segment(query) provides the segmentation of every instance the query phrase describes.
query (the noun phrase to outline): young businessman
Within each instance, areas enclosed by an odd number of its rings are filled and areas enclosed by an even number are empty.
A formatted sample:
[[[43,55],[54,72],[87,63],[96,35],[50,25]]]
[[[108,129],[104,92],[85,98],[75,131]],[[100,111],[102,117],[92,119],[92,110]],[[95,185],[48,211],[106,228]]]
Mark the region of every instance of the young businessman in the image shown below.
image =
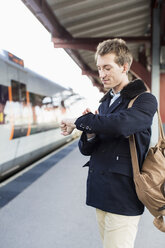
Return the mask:
[[[152,120],[157,108],[157,102],[154,96],[148,92],[143,82],[139,79],[129,83],[128,74],[132,61],[132,56],[125,42],[120,39],[113,39],[104,41],[98,45],[96,53],[96,62],[100,78],[107,92],[102,99],[97,114],[91,113],[89,109],[85,110],[83,115],[76,119],[67,119],[62,121],[61,128],[63,135],[68,135],[76,128],[83,131],[79,143],[79,147],[82,154],[90,156],[90,160],[87,164],[89,168],[87,183],[87,205],[95,207],[101,236],[104,248],[133,248],[139,220],[144,210],[144,206],[139,200],[136,193],[133,179],[132,168],[128,137],[132,134],[135,134],[139,164],[141,169],[150,141]],[[130,100],[139,94],[131,108],[127,109]]]

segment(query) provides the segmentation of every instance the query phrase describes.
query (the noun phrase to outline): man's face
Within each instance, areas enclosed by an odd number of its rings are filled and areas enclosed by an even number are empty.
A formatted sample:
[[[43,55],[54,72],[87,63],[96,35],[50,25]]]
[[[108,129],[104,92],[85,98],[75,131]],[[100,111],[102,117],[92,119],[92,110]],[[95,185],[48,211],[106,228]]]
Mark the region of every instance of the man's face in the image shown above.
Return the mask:
[[[99,76],[103,84],[105,89],[108,90],[112,88],[116,92],[122,82],[123,76],[124,75],[123,70],[123,66],[119,66],[114,60],[115,60],[115,54],[107,54],[102,56],[98,55],[97,60],[97,66],[99,74]]]

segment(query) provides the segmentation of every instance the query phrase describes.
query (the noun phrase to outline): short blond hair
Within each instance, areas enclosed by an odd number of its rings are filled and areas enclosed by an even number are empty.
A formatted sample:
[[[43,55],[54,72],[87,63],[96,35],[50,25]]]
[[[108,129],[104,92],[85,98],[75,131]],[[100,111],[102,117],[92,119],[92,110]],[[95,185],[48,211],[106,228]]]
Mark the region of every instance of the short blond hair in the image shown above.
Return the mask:
[[[113,39],[109,39],[102,42],[97,46],[97,49],[95,54],[95,58],[97,61],[98,55],[102,56],[108,54],[115,54],[115,61],[119,66],[123,66],[126,63],[128,63],[130,69],[131,63],[132,65],[133,58],[131,53],[127,46],[125,41],[121,39],[117,38]]]

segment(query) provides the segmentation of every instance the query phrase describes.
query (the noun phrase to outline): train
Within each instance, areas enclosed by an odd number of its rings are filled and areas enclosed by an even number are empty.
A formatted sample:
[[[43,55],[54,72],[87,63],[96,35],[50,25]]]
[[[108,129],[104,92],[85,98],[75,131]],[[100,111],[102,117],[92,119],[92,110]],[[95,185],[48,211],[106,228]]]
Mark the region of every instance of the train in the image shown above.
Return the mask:
[[[61,135],[60,127],[59,126],[62,119],[75,112],[74,106],[82,105],[83,98],[78,94],[74,93],[72,89],[64,87],[48,79],[29,69],[24,67],[24,61],[8,51],[1,51],[0,58],[0,182],[19,170],[44,156],[57,148],[73,139],[75,135],[70,135],[66,137]]]

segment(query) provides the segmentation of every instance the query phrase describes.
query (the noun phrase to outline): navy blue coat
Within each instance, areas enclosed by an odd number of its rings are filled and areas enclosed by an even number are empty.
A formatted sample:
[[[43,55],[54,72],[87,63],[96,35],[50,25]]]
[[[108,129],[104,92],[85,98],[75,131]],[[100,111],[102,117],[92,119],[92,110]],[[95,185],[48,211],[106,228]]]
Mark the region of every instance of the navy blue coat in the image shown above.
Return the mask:
[[[132,134],[135,134],[139,164],[141,169],[147,151],[149,146],[151,134],[151,128],[152,120],[157,108],[157,102],[155,97],[151,93],[145,92],[146,88],[144,84],[141,80],[135,80],[124,87],[119,98],[110,106],[109,105],[111,98],[109,92],[103,97],[102,102],[99,108],[99,114],[95,115],[90,113],[80,117],[75,122],[77,129],[83,131],[79,143],[79,148],[82,154],[85,155],[90,156],[90,160],[87,164],[89,167],[87,183],[87,197],[86,204],[108,212],[132,216],[142,214],[144,210],[144,206],[139,200],[135,191],[135,186],[133,180],[132,168],[128,137]],[[96,137],[91,141],[87,141],[86,133],[95,133]],[[127,108],[130,101],[133,97],[140,94],[131,108]]]

